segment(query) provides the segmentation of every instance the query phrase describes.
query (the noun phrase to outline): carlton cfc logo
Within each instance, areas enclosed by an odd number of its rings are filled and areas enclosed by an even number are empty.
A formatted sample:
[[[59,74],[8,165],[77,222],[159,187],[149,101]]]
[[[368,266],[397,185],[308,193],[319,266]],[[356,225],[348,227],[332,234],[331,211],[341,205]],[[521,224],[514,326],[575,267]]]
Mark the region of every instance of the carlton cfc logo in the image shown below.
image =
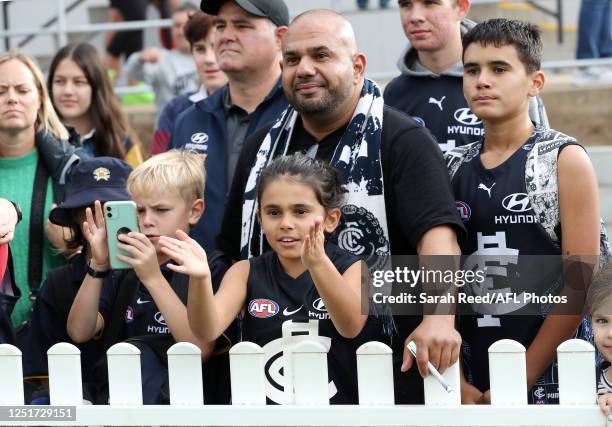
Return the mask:
[[[456,208],[458,211],[461,218],[464,223],[468,221],[470,219],[471,215],[471,210],[470,206],[466,203],[462,201],[456,201]]]
[[[252,316],[259,318],[266,318],[271,317],[277,314],[279,310],[279,305],[272,300],[266,299],[256,299],[249,302],[248,311]]]

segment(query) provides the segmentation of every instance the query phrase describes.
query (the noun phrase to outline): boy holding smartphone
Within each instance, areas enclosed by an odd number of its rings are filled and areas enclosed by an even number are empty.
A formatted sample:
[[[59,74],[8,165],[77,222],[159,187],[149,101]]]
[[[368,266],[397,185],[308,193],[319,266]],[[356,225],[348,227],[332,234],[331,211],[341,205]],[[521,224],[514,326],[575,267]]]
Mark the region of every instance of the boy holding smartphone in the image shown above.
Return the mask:
[[[453,190],[458,205],[471,207],[462,215],[467,231],[466,239],[461,244],[463,254],[481,256],[538,255],[589,256],[596,260],[600,250],[600,226],[597,181],[592,165],[585,151],[575,139],[559,132],[538,127],[529,118],[529,103],[544,87],[545,78],[540,66],[542,47],[539,30],[531,24],[504,19],[493,19],[478,24],[463,37],[464,95],[472,112],[483,121],[485,132],[482,140],[447,152],[445,156],[452,179]],[[540,305],[533,307],[539,313],[534,315],[527,304],[512,306],[503,304],[498,311],[460,317],[459,328],[463,340],[462,351],[463,366],[461,392],[463,403],[490,403],[488,357],[489,344],[504,338],[517,340],[525,346],[529,397],[531,403],[558,403],[558,386],[553,364],[557,345],[572,337],[581,319],[580,315],[549,314],[550,307]],[[537,261],[536,257],[522,257],[520,263],[520,280],[514,280],[508,270],[478,291],[493,294],[509,289],[515,292],[539,289],[550,289],[564,282],[558,281],[560,271]]]
[[[101,203],[96,200],[94,210],[87,208],[86,219],[82,227],[84,236],[91,248],[91,258],[86,275],[71,308],[67,325],[68,335],[79,344],[102,336],[107,346],[126,340],[140,347],[143,369],[143,402],[151,404],[161,403],[160,389],[167,378],[167,366],[164,357],[168,348],[175,342],[188,341],[200,346],[205,359],[211,354],[212,344],[202,343],[194,336],[189,328],[186,311],[186,293],[188,277],[173,272],[165,266],[170,259],[160,251],[158,240],[161,235],[174,237],[177,230],[187,231],[198,222],[204,210],[203,194],[205,178],[199,155],[173,150],[150,159],[135,169],[128,178],[127,191],[137,204],[139,231],[118,235],[117,248],[130,255],[118,255],[119,260],[131,266],[133,270],[110,270],[106,227]]]

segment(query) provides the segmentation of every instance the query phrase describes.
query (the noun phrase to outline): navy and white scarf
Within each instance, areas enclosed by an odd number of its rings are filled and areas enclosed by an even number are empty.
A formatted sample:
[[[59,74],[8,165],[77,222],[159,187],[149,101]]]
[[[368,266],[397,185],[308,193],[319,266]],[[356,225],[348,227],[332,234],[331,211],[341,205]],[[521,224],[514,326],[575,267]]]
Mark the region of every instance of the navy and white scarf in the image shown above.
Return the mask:
[[[383,120],[383,99],[379,88],[373,81],[366,79],[355,111],[337,146],[330,162],[346,180],[345,188],[347,192],[342,210],[341,222],[332,237],[340,247],[362,258],[380,258],[390,254],[389,234],[387,225],[381,157],[381,139]],[[256,188],[261,172],[275,157],[287,154],[298,113],[290,107],[285,110],[266,136],[258,151],[254,165],[251,169],[245,189],[242,212],[241,259],[250,258],[262,254],[264,238],[257,220],[258,201],[256,199]]]

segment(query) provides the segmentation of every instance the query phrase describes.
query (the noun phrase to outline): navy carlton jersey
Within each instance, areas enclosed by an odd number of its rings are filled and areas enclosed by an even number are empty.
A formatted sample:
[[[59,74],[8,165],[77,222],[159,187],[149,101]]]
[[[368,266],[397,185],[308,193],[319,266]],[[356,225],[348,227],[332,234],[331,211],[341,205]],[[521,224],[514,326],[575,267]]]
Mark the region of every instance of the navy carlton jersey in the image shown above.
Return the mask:
[[[443,153],[456,147],[479,141],[483,134],[483,125],[481,120],[471,112],[463,95],[462,82],[461,78],[443,75],[436,77],[421,77],[401,76],[394,82],[390,83],[384,97],[385,103],[411,116],[423,126],[428,128],[436,138]]]
[[[294,279],[285,273],[275,252],[270,251],[260,256],[250,259],[250,271],[247,284],[247,302],[243,328],[243,339],[261,345],[265,352],[266,394],[269,401],[280,404],[292,404],[292,393],[286,393],[287,379],[291,377],[290,357],[284,357],[283,348],[287,349],[297,344],[305,338],[318,340],[328,351],[329,398],[331,403],[337,404],[348,403],[357,403],[356,350],[363,342],[364,332],[356,339],[350,340],[342,337],[336,330],[308,271]],[[341,274],[358,261],[356,257],[328,242],[326,246],[326,253]]]
[[[125,339],[138,336],[149,335],[169,335],[170,331],[162,314],[152,297],[144,285],[138,281],[134,297],[130,300],[124,315],[125,327]],[[121,280],[105,280],[101,293],[99,307],[99,311],[105,319],[107,325],[117,300],[118,288],[121,284]],[[170,283],[174,273],[163,264],[160,268],[164,277]]]
[[[460,316],[459,325],[464,344],[463,349],[466,377],[483,392],[489,389],[488,356],[488,346],[501,339],[513,339],[528,347],[536,335],[550,307],[546,304],[536,305],[539,315],[526,315],[529,303],[522,295],[532,293],[539,295],[556,292],[561,284],[560,263],[542,262],[544,257],[522,255],[561,255],[560,247],[551,240],[537,220],[528,197],[525,182],[525,166],[528,153],[534,147],[535,134],[502,164],[490,169],[484,167],[480,158],[482,144],[477,144],[456,173],[452,182],[457,208],[467,229],[466,239],[461,243],[463,255],[475,255],[467,258],[464,270],[475,266],[486,267],[487,274],[485,282],[464,290],[467,294],[478,295],[513,293],[518,296],[514,301],[487,306],[472,304],[473,315]],[[541,403],[557,399],[556,378],[547,378],[545,387],[529,399]]]

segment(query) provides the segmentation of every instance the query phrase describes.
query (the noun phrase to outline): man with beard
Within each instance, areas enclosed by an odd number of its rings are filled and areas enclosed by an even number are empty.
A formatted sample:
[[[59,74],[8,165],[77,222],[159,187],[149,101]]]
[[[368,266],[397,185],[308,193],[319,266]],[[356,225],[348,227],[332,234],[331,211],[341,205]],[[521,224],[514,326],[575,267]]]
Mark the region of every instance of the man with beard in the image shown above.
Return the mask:
[[[265,165],[276,156],[300,152],[329,162],[338,169],[348,191],[343,205],[341,230],[333,237],[342,248],[360,256],[379,255],[414,255],[459,254],[456,233],[465,231],[456,210],[442,157],[430,133],[407,116],[385,106],[378,85],[364,77],[367,58],[358,51],[352,26],[344,17],[330,10],[312,10],[295,17],[282,41],[282,78],[284,91],[291,105],[273,126],[260,129],[247,140],[239,159],[218,242],[218,247],[235,260],[250,258],[266,250],[257,219],[256,188],[257,178]],[[427,360],[442,371],[457,360],[461,339],[454,327],[454,316],[426,315],[395,317],[397,331],[391,338],[394,354],[396,397],[397,403],[418,403],[422,398],[422,385],[414,368],[406,375],[398,371],[408,371],[413,361],[404,345],[412,339],[418,345],[417,362],[421,374],[427,375]],[[345,238],[348,232],[360,238]]]

